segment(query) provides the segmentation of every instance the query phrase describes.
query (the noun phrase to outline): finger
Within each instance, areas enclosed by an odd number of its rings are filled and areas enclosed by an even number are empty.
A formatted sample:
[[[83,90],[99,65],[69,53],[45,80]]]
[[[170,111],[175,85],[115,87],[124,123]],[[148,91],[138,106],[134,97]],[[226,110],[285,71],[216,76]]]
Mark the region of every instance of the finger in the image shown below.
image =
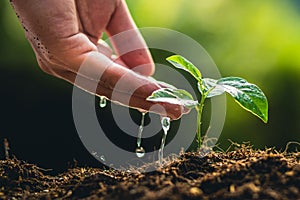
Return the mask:
[[[157,113],[164,116],[168,116],[173,119],[177,119],[183,114],[189,112],[181,106],[167,103],[155,103],[147,101],[147,97],[151,95],[153,91],[162,88],[155,80],[138,74],[113,62],[105,56],[97,52],[91,52],[81,57],[85,59],[84,60],[78,70],[68,69],[60,65],[51,68],[52,70],[52,74],[60,78],[64,79],[81,88],[91,93],[105,96],[113,101],[120,103],[120,104],[153,112]],[[78,80],[75,79],[78,74]],[[46,63],[41,65],[47,65]]]
[[[101,37],[115,9],[117,3],[115,2],[118,0],[72,0],[76,2],[76,6],[78,17],[79,20],[82,25],[81,31],[85,34],[90,38],[92,42],[96,44],[97,42]]]
[[[97,43],[97,48],[98,52],[103,54],[107,57],[110,58],[112,58],[113,52],[109,45],[104,41],[100,39]]]
[[[97,46],[98,52],[103,54],[107,57],[109,58],[114,62],[124,67],[128,68],[128,67],[120,58],[113,54],[113,50],[110,47],[106,42],[100,39],[97,43]]]
[[[124,0],[121,0],[119,5],[117,6],[115,11],[106,29],[108,34],[110,37],[113,46],[116,52],[120,57],[125,64],[131,69],[143,75],[148,76],[153,75],[155,67],[151,56],[147,46],[145,42],[137,28],[131,16]]]
[[[137,91],[133,93],[116,90],[113,90],[101,81],[98,83],[92,80],[86,78],[73,72],[62,70],[56,70],[56,76],[66,80],[71,83],[82,89],[91,93],[92,94],[96,94],[101,96],[105,96],[113,101],[113,102],[124,105],[124,104],[128,106],[126,99],[130,99],[129,104],[130,107],[152,112],[163,116],[167,116],[174,120],[180,118],[183,113],[182,106],[176,105],[165,103],[154,103],[146,100],[145,95],[141,95],[141,90],[143,94],[146,91],[150,91],[158,85],[149,83],[150,84],[145,85],[137,90]],[[147,94],[150,92],[146,92]]]

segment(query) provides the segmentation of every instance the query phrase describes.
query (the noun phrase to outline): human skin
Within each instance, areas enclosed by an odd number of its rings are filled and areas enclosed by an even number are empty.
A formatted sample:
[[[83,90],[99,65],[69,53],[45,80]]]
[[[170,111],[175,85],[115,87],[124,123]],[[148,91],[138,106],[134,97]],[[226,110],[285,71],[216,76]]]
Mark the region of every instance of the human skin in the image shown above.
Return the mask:
[[[131,16],[124,0],[30,0],[11,0],[14,9],[25,31],[26,37],[30,43],[35,53],[39,65],[44,72],[65,80],[89,92],[97,95],[104,96],[118,103],[145,111],[151,111],[175,119],[179,118],[185,111],[182,106],[165,103],[155,103],[145,100],[154,91],[164,86],[154,80],[149,78],[154,72],[155,67],[151,56],[146,45]],[[113,50],[100,39],[105,31],[109,37],[112,37],[111,42],[117,55],[113,55]],[[80,68],[84,62],[93,63],[83,70]],[[125,31],[129,31],[125,37],[113,37]],[[137,49],[124,54],[125,51],[133,46]],[[101,74],[100,80],[95,75]],[[96,89],[90,86],[96,84]],[[75,82],[76,78],[81,80]],[[119,84],[120,80],[123,84]]]

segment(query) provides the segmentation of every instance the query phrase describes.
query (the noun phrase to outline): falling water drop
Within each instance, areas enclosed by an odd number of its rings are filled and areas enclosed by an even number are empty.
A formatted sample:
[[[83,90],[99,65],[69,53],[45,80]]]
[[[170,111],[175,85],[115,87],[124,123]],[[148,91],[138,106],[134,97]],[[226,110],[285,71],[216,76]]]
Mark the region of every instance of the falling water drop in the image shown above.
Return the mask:
[[[140,147],[141,146],[142,132],[143,134],[144,123],[145,113],[142,113],[141,124],[140,122],[139,130],[137,138],[137,146]]]
[[[100,100],[99,105],[102,109],[103,108],[105,107],[107,102],[105,101],[107,101],[105,97],[104,96],[100,96]]]
[[[141,158],[142,157],[145,155],[145,151],[143,147],[141,147],[142,137],[143,130],[144,126],[144,120],[146,112],[145,114],[143,111],[141,121],[139,128],[137,139],[137,144],[136,153],[137,157]]]
[[[101,161],[105,162],[106,160],[104,155],[101,155],[100,158]]]
[[[170,126],[170,118],[168,117],[163,117],[161,121],[162,127],[165,133],[169,130]]]
[[[137,147],[136,150],[136,156],[140,158],[144,156],[145,155],[145,151],[143,147]]]
[[[162,137],[161,144],[158,154],[159,164],[162,165],[163,159],[163,152],[164,148],[167,135],[168,131],[170,127],[170,118],[168,117],[163,117],[161,121],[162,127],[164,132]]]

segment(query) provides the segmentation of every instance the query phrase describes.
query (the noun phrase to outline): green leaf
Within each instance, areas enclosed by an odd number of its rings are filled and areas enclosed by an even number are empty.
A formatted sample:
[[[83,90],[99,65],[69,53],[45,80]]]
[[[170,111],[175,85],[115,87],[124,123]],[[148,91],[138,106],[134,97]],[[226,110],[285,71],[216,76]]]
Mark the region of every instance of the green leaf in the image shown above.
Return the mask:
[[[223,94],[225,92],[224,88],[220,85],[217,84],[217,80],[209,78],[203,78],[202,81],[202,83],[204,87],[204,93],[206,94],[202,94],[203,93],[200,86],[200,84],[198,81],[198,89],[201,93],[202,95],[207,95],[206,99],[207,98],[209,98]]]
[[[192,95],[188,92],[184,90],[180,89],[167,88],[163,88],[153,92],[147,99],[148,101],[159,102],[165,102],[173,104],[181,105],[188,108],[192,108],[199,104],[198,103],[198,102],[193,99]]]
[[[196,80],[200,81],[202,77],[202,75],[198,68],[195,66],[189,61],[183,57],[179,55],[175,55],[168,57],[166,60],[172,64],[174,66],[179,69],[185,70],[186,71],[190,73]]]
[[[266,123],[267,123],[268,119],[268,102],[266,97],[262,91],[259,87],[253,84],[249,83],[244,79],[237,77],[225,77],[227,78],[222,78],[217,81],[217,84],[222,86],[226,92],[230,94],[243,108],[257,116],[261,119]]]

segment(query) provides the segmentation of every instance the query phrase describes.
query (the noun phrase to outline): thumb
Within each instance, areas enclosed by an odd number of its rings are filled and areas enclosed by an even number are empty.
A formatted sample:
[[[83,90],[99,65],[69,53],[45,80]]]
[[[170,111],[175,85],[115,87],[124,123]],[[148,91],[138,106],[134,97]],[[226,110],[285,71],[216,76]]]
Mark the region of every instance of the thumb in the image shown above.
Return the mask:
[[[138,30],[132,18],[126,5],[125,1],[122,0],[116,8],[115,12],[110,21],[106,29],[107,33],[110,37],[111,42],[116,52],[120,57],[120,58],[128,67],[134,71],[146,76],[150,76],[153,75],[155,67],[151,56],[147,46],[142,36]]]

